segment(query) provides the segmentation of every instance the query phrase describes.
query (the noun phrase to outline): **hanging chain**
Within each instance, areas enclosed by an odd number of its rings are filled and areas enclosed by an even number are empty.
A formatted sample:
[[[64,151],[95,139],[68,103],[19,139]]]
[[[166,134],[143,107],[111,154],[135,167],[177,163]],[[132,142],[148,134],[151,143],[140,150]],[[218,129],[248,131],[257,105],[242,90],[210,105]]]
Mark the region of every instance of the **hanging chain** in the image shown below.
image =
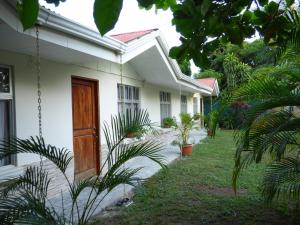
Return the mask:
[[[41,70],[40,51],[40,47],[39,32],[39,28],[37,24],[36,26],[36,67],[37,85],[37,94],[38,98],[37,99],[38,105],[37,110],[38,108],[38,128],[39,138],[42,138],[42,119],[41,94]],[[42,169],[43,165],[43,158],[44,157],[40,156],[40,166]]]

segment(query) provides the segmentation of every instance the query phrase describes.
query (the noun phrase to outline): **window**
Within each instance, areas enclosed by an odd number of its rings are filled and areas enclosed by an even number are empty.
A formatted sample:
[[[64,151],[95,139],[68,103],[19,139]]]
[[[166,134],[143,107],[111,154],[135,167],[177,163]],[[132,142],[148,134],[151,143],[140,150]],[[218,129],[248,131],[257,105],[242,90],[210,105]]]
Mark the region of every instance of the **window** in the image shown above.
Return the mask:
[[[203,114],[203,98],[200,98],[200,113]]]
[[[181,95],[181,113],[187,113],[187,96]]]
[[[198,98],[194,97],[193,100],[193,112],[194,114],[198,113]]]
[[[171,94],[167,92],[160,92],[160,106],[161,120],[161,124],[163,120],[167,117],[171,117]]]
[[[124,112],[126,113],[130,112],[129,111],[133,112],[139,109],[140,109],[140,95],[139,88],[137,87],[126,85],[124,85],[118,84],[118,112],[121,113],[123,112],[122,110],[124,106]]]
[[[0,130],[0,140],[3,139],[9,138],[12,132],[12,86],[10,68],[4,66],[0,66],[0,125],[1,123]],[[8,157],[0,161],[0,166],[4,166],[10,164],[11,164],[11,158]]]

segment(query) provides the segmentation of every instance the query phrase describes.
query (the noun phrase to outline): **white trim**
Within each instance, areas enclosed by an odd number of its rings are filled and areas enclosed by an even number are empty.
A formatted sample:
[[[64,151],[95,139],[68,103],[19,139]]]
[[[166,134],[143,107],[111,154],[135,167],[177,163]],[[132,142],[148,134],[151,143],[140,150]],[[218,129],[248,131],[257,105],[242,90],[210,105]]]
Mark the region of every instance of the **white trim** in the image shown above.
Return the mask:
[[[70,20],[43,7],[40,7],[38,22],[41,26],[41,28],[47,28],[57,31],[63,32],[64,34],[68,34],[75,37],[103,47],[108,50],[114,52],[115,57],[111,56],[103,57],[109,60],[120,64],[120,56],[122,53],[124,58],[123,63],[125,63],[150,48],[154,45],[157,46],[158,50],[162,52],[165,57],[165,62],[174,78],[177,83],[193,89],[198,92],[209,95],[213,94],[213,89],[198,83],[193,79],[183,74],[182,73],[176,61],[169,58],[169,48],[161,32],[159,31],[155,31],[148,34],[139,39],[133,41],[127,44],[108,36],[101,37],[99,33],[80,24]],[[16,4],[16,0],[0,0],[3,4],[5,9],[1,11],[2,5],[0,8],[0,15],[4,15],[6,18],[5,22],[15,29],[17,32],[23,33],[20,29],[21,25],[19,20],[17,17],[15,9]],[[80,45],[76,50],[88,54],[96,54],[83,50],[87,47],[83,45],[80,49]],[[30,29],[24,33],[34,37],[35,34],[34,29]],[[56,44],[60,42],[57,40],[47,40]],[[94,56],[101,58],[101,57],[98,53]],[[10,6],[10,11],[8,8],[8,3]],[[157,40],[157,44],[152,41]],[[8,10],[13,13],[7,13]],[[45,31],[47,35],[47,29]]]

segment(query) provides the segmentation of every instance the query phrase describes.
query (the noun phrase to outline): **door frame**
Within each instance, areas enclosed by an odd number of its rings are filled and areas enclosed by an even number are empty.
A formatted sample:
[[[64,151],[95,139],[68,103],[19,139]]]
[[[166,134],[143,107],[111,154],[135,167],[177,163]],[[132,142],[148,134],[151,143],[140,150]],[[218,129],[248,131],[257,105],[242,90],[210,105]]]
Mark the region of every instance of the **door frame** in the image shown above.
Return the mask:
[[[95,104],[95,117],[96,131],[98,138],[97,142],[96,143],[96,174],[99,175],[100,175],[101,158],[101,149],[100,122],[100,112],[99,89],[99,80],[97,79],[88,78],[74,75],[72,75],[71,78],[71,93],[72,101],[71,99],[72,105],[72,137],[73,153],[74,151],[74,126],[73,128],[74,123],[73,118],[74,120],[73,111],[73,96],[72,92],[73,80],[79,80],[83,81],[92,82],[95,84],[95,92],[94,94],[96,103]]]

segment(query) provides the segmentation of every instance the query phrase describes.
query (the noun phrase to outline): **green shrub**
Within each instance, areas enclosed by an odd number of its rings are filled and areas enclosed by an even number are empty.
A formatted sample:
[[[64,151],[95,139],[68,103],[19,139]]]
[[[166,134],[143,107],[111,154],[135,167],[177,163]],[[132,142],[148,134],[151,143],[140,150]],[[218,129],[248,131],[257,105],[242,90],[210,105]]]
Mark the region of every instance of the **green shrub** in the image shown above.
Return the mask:
[[[163,119],[163,126],[164,128],[168,128],[172,127],[176,125],[176,121],[175,118],[169,117],[165,117],[167,118]]]

